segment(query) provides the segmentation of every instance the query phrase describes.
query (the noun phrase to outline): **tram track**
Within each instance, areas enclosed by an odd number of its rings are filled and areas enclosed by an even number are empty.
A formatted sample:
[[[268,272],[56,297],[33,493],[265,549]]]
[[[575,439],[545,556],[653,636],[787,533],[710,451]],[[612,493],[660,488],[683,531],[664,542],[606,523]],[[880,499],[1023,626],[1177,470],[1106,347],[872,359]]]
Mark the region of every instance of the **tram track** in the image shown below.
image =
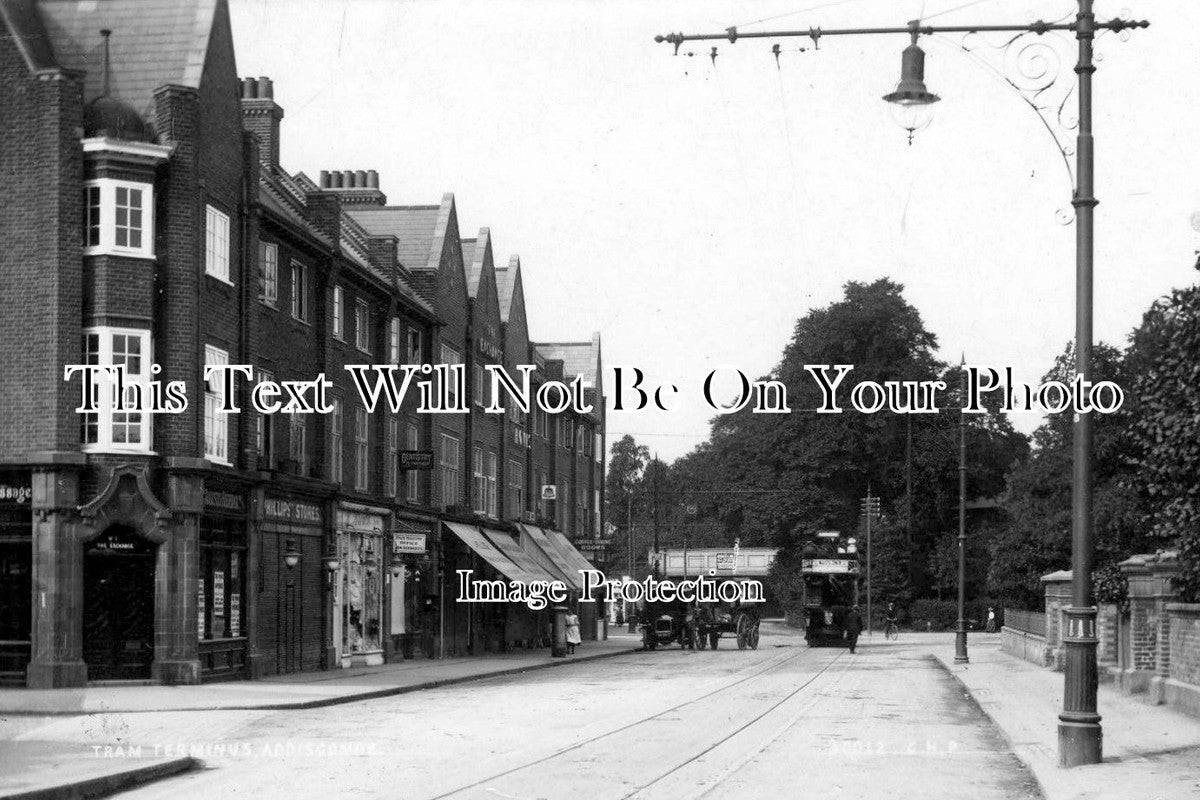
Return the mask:
[[[527,770],[547,764],[595,743],[615,737],[648,723],[669,718],[671,714],[739,687],[756,678],[791,663],[812,650],[801,650],[772,660],[733,681],[723,683],[714,689],[678,703],[670,707],[601,733],[582,739],[548,754],[431,797],[430,800],[445,800]],[[680,770],[754,725],[767,715],[801,693],[836,664],[845,660],[846,652],[840,651],[836,655],[792,691],[747,722],[677,765],[648,782],[644,783],[622,798],[631,798]]]

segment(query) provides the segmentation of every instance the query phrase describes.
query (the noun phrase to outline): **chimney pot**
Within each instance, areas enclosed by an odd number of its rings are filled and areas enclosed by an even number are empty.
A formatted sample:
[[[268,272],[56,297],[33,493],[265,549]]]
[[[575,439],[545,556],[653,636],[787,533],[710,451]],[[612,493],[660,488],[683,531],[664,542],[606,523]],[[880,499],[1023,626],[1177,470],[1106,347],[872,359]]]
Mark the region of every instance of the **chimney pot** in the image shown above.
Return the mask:
[[[354,174],[353,170],[344,170],[342,174],[343,178],[342,183],[342,188],[352,188],[354,185]]]
[[[261,76],[258,79],[258,97],[265,99],[273,99],[273,84],[270,78]]]
[[[330,175],[328,170],[321,170],[319,176],[319,184],[321,188],[329,188],[330,184]]]
[[[342,173],[338,171],[332,171],[330,174],[330,181],[329,188],[340,188],[342,185]]]
[[[242,82],[242,94],[243,98],[255,98],[257,95],[257,81],[253,78],[245,78]]]
[[[360,188],[366,188],[367,184],[367,173],[363,170],[357,170],[355,174],[355,187]]]
[[[367,180],[366,187],[374,189],[378,189],[379,185],[379,181],[378,172],[375,170],[367,170]]]

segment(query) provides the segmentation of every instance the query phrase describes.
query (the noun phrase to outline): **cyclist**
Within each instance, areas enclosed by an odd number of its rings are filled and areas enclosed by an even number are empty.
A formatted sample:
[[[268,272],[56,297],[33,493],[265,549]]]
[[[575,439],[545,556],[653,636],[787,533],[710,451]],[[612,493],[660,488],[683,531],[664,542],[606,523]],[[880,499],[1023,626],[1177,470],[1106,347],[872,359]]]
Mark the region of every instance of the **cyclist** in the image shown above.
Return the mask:
[[[889,602],[885,617],[885,637],[896,637],[898,633],[898,611],[896,610],[894,602]]]

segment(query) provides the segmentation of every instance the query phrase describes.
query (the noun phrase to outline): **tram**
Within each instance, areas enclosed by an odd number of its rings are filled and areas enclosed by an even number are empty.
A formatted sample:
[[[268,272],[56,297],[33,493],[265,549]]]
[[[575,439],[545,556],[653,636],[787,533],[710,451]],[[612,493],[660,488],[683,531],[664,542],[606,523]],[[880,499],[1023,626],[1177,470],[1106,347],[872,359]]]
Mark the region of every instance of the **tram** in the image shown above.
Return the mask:
[[[844,622],[846,615],[857,602],[859,569],[856,554],[841,554],[836,558],[802,558],[802,564],[804,624],[806,642],[810,647],[825,646],[846,646]]]

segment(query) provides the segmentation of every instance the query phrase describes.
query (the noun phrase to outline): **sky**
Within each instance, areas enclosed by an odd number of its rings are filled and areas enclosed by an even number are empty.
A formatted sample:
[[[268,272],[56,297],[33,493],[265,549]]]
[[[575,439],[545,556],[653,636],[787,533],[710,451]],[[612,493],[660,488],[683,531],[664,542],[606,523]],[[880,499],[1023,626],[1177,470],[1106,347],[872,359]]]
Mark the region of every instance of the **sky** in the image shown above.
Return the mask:
[[[938,340],[941,359],[1013,367],[1017,379],[1036,384],[1074,333],[1074,228],[1058,218],[1070,209],[1071,181],[1059,147],[1028,103],[1000,77],[1021,48],[1000,49],[1006,37],[922,36],[928,89],[940,95],[932,123],[909,142],[881,99],[897,82],[905,36],[824,37],[816,50],[808,38],[721,41],[714,64],[708,43],[687,43],[677,57],[655,34],[897,26],[919,17],[932,25],[1020,24],[1070,15],[1075,4],[1064,0],[818,0],[735,2],[526,1],[230,0],[239,73],[271,77],[284,112],[281,161],[289,172],[374,168],[392,204],[437,204],[445,192],[454,192],[464,239],[489,226],[498,264],[520,254],[531,335],[535,341],[584,341],[601,332],[605,364],[641,368],[648,386],[678,385],[676,410],[609,413],[609,441],[629,432],[665,460],[682,456],[707,438],[713,412],[701,398],[702,379],[718,366],[733,365],[755,379],[774,368],[798,318],[839,299],[845,282],[896,279]],[[1097,1],[1097,16],[1149,18],[1150,29],[1098,38],[1095,82],[1096,190],[1095,330],[1097,339],[1120,345],[1154,299],[1196,280],[1194,214],[1199,208],[1200,53],[1189,33],[1200,28],[1200,2]],[[1072,85],[1075,41],[1046,36],[1063,69],[1050,94]],[[1029,433],[1040,418],[1024,413],[1012,422]]]

